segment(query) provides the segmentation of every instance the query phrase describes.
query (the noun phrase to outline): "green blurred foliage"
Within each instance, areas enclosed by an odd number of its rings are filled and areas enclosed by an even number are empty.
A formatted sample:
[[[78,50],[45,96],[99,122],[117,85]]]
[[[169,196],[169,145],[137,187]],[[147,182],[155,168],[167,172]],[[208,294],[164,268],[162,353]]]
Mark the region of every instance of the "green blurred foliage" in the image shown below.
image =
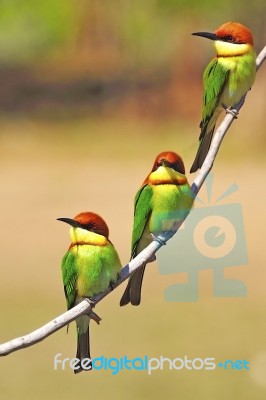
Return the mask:
[[[75,31],[75,27],[78,23],[78,14],[79,7],[76,6],[74,1],[56,0],[58,1],[50,0],[41,1],[33,0],[2,0],[0,3],[0,54],[1,64],[22,64],[31,62],[39,56],[43,56],[50,52],[55,48],[60,46],[72,36]]]
[[[93,58],[93,51],[97,52],[101,48],[115,49],[123,55],[122,63],[131,65],[159,65],[170,56],[187,37],[192,28],[196,30],[202,27],[212,30],[222,23],[228,20],[235,20],[245,23],[253,30],[259,47],[264,39],[265,27],[266,4],[264,0],[233,2],[226,0],[215,3],[211,0],[133,0],[107,0],[103,2],[96,0],[81,0],[77,2],[73,0],[47,0],[43,1],[31,0],[1,0],[0,5],[0,64],[16,65],[39,61],[39,57],[47,59],[56,50],[61,51],[63,46],[74,45],[79,50],[83,47]],[[121,63],[121,58],[116,62]]]
[[[162,8],[160,9],[166,10],[170,12],[176,12],[180,11],[180,9],[188,11],[191,13],[201,13],[203,18],[203,19],[210,16],[214,16],[219,17],[220,13],[231,12],[232,16],[249,16],[249,12],[252,11],[262,9],[266,6],[264,0],[256,0],[252,2],[248,0],[243,0],[240,2],[234,2],[227,0],[215,2],[212,0],[157,0],[156,4]]]
[[[56,0],[0,0],[0,77],[3,83],[0,95],[0,113],[21,113],[38,112],[42,115],[69,116],[119,112],[121,115],[168,116],[189,118],[199,109],[202,72],[207,62],[214,53],[211,44],[192,37],[189,33],[202,30],[213,30],[226,21],[233,20],[242,22],[252,29],[255,39],[255,49],[259,52],[266,42],[266,4],[264,0],[233,2],[226,0],[214,3],[209,0],[103,0]],[[193,91],[193,100],[188,94]]]
[[[131,55],[132,60],[138,65],[160,63],[175,49],[177,40],[177,32],[180,28],[172,23],[166,15],[162,15],[155,0],[149,0],[144,2],[140,0],[137,0],[132,2],[126,1],[126,6],[121,2],[122,9],[117,22],[118,29],[118,33],[124,49]],[[168,39],[172,36],[172,40]]]

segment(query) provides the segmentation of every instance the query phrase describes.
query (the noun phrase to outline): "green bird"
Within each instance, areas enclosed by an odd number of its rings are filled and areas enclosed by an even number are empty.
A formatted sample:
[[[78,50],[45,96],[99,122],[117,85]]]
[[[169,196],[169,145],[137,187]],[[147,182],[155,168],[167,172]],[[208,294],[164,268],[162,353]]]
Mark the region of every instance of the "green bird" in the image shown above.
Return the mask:
[[[209,151],[216,122],[223,109],[232,113],[230,108],[236,106],[251,87],[254,82],[256,73],[256,55],[253,46],[253,37],[251,31],[242,24],[234,22],[227,22],[219,27],[214,33],[204,32],[197,32],[192,34],[213,40],[217,55],[207,66],[204,72],[203,79],[204,90],[202,112],[202,120],[200,125],[201,131],[199,139],[199,147],[194,161],[190,171],[192,173],[197,171],[202,165]]]
[[[119,272],[122,266],[117,252],[109,239],[109,229],[105,222],[99,215],[92,212],[82,212],[73,219],[67,218],[59,218],[57,219],[71,225],[70,231],[71,243],[69,248],[62,260],[62,274],[64,289],[68,310],[75,306],[85,298],[92,298],[101,292],[105,291],[112,282],[116,282]],[[92,368],[90,352],[89,329],[90,318],[86,315],[76,318],[77,332],[77,352],[76,357],[79,361],[76,365],[74,371],[76,373]],[[81,363],[86,358],[86,364]]]
[[[194,196],[185,175],[185,169],[184,164],[180,156],[174,152],[168,151],[160,153],[156,158],[152,170],[143,183],[135,197],[134,223],[132,237],[131,258],[133,258],[152,242],[153,238],[163,232],[173,230],[178,222],[186,217],[193,205]],[[140,304],[141,300],[141,289],[144,272],[146,266],[143,266],[131,275],[124,293],[120,301],[120,307],[130,303],[136,306]],[[155,258],[149,261],[154,261]]]

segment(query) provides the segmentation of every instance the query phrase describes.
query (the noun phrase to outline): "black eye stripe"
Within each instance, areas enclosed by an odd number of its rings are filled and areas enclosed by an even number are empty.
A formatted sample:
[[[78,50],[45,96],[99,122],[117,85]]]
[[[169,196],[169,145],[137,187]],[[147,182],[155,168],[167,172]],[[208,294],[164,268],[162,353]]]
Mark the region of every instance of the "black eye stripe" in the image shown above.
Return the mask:
[[[234,43],[235,41],[231,35],[229,35],[221,37],[222,42],[223,41],[230,42]]]
[[[238,40],[231,35],[227,35],[227,36],[220,37],[220,40],[228,43],[242,44],[246,43],[245,42]]]
[[[85,225],[84,224],[84,228],[91,231],[92,230],[95,228],[94,224],[90,223]]]

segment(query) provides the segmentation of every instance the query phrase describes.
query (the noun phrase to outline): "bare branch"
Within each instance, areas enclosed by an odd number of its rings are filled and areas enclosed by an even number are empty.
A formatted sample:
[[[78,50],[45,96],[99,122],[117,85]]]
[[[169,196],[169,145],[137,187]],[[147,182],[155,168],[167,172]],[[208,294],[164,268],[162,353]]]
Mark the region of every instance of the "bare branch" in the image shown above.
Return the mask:
[[[39,342],[76,319],[78,316],[87,314],[98,323],[100,319],[92,310],[92,305],[86,298],[76,306],[29,334],[12,340],[0,345],[0,356],[4,356],[20,349],[26,348]],[[166,232],[154,239],[152,243],[148,246],[121,270],[118,281],[110,288],[104,292],[99,294],[93,299],[95,305],[99,302],[122,283],[137,269],[148,262],[152,255],[174,235],[181,225],[183,221],[179,223],[175,232]],[[198,173],[191,187],[193,192],[196,196],[204,182],[212,167],[220,146],[225,135],[232,123],[235,117],[231,114],[227,114],[221,124],[216,131],[208,154],[201,169]],[[266,58],[266,45],[256,59],[257,68],[258,70]],[[245,100],[245,95],[235,109],[239,112]]]
[[[266,45],[261,51],[257,57],[256,61],[257,71],[265,60],[266,58]]]

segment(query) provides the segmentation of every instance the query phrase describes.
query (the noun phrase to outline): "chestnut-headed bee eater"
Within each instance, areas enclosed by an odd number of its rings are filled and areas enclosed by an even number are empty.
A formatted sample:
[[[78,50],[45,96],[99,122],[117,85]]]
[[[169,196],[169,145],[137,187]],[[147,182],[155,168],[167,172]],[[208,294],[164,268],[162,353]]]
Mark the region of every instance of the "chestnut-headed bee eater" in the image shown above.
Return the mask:
[[[201,132],[199,139],[199,147],[194,161],[190,171],[192,173],[197,171],[202,165],[208,153],[211,143],[213,134],[218,117],[223,109],[232,113],[231,108],[238,104],[241,99],[251,87],[254,82],[256,73],[256,55],[253,46],[253,37],[251,31],[242,24],[234,22],[227,22],[219,27],[214,33],[204,32],[196,32],[191,35],[200,36],[214,41],[214,46],[216,50],[216,55],[207,66],[204,72],[203,79],[204,92],[203,96],[202,119],[200,125]]]
[[[156,158],[152,169],[140,188],[135,197],[134,223],[132,237],[131,258],[133,258],[152,242],[153,238],[163,232],[173,230],[175,225],[186,217],[190,210],[193,204],[194,196],[186,177],[184,164],[180,156],[174,152],[170,151],[166,151],[159,154]],[[132,274],[119,304],[123,306],[129,303],[136,306],[140,304],[141,298],[141,289],[145,266],[143,266]]]
[[[106,290],[111,283],[116,281],[120,270],[122,266],[117,252],[113,245],[109,239],[109,229],[105,222],[99,215],[92,212],[82,212],[73,219],[69,218],[59,218],[57,219],[71,225],[70,232],[71,243],[62,261],[62,275],[65,295],[67,303],[67,308],[70,309],[86,298],[92,298],[96,295]],[[81,372],[83,369],[91,369],[91,363],[89,360],[85,368],[82,367],[82,360],[86,359],[90,359],[89,325],[90,319],[88,315],[82,315],[76,319],[77,331],[77,351],[76,358],[80,361],[75,366],[74,373]]]

